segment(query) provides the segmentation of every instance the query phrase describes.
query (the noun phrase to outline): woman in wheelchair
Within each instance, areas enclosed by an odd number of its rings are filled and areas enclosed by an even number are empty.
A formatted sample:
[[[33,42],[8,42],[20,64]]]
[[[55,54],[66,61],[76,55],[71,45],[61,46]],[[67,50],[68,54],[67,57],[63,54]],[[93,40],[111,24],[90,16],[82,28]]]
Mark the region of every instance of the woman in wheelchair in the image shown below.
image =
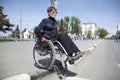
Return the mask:
[[[55,18],[57,13],[57,9],[54,7],[52,6],[48,8],[47,11],[49,17],[47,18],[42,19],[42,20],[38,26],[39,27],[36,27],[34,31],[35,33],[41,41],[44,41],[49,38],[50,39],[58,40],[62,45],[65,49],[68,54],[69,57],[71,57],[73,63],[75,59],[76,60],[77,60],[76,57],[77,55],[77,58],[82,56],[81,53],[81,52],[71,39],[66,33],[59,33],[57,30],[57,22]]]

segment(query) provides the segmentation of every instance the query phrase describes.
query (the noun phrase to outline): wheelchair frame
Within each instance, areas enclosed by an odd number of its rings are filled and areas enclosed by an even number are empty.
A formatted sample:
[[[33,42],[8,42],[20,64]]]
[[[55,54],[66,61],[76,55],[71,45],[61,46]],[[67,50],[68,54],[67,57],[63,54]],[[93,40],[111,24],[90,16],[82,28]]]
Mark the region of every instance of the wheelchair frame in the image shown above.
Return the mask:
[[[59,51],[59,53],[57,54],[61,55],[61,58],[64,54],[66,57],[66,59],[65,60],[61,60],[61,61],[63,68],[67,69],[67,63],[66,63],[69,59],[69,57],[66,51],[60,42],[56,40],[54,41],[50,40],[46,40],[47,43],[51,49],[51,53],[50,53],[46,55],[51,55],[50,58],[51,56],[51,61],[47,66],[43,66],[39,65],[39,63],[40,62],[36,61],[35,57],[36,59],[35,54],[39,54],[40,53],[36,52],[36,48],[38,47],[35,47],[42,44],[40,43],[38,39],[37,38],[33,51],[33,57],[35,62],[35,66],[38,68],[40,68],[50,70],[52,68],[56,58],[57,52],[58,52],[55,48],[55,46],[57,46]],[[40,54],[39,56],[41,56]],[[41,47],[42,47],[43,46],[41,46]],[[61,52],[61,50],[62,50],[62,51]]]

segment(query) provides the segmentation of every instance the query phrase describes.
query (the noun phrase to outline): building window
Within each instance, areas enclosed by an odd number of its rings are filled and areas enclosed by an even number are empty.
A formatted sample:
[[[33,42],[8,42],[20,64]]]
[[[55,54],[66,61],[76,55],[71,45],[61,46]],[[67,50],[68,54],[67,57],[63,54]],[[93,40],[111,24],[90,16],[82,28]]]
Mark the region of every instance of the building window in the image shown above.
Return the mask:
[[[92,29],[92,27],[89,28]]]

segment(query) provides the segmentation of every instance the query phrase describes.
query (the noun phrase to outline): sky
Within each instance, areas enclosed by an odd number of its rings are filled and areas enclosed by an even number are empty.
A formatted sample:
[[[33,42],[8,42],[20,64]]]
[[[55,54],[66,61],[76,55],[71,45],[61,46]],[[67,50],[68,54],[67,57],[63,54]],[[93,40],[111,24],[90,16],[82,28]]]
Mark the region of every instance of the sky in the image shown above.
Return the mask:
[[[120,0],[58,0],[57,9],[58,9],[58,13],[56,19],[60,19],[65,17],[63,16],[70,16],[68,17],[74,16],[78,17],[81,21],[81,23],[93,22],[96,23],[99,28],[103,28],[107,30],[110,34],[115,34],[117,30],[117,25],[119,25],[120,23]],[[44,18],[48,17],[47,13],[47,9],[50,5],[50,0],[23,0],[22,4],[22,29],[26,28],[29,29],[30,29],[38,25],[39,25],[40,21]],[[20,17],[21,7],[20,3],[22,0],[0,0],[0,6],[3,6],[4,8],[3,13],[8,15],[7,18],[9,18],[10,22],[16,25],[20,25]]]

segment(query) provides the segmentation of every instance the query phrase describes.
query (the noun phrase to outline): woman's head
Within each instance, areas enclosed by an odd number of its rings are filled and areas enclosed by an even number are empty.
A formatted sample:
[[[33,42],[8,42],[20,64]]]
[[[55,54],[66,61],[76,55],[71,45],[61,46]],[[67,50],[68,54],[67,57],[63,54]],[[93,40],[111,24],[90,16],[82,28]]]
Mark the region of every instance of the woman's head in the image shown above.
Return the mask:
[[[53,6],[50,6],[47,10],[48,15],[53,18],[55,18],[57,13],[57,9]]]

